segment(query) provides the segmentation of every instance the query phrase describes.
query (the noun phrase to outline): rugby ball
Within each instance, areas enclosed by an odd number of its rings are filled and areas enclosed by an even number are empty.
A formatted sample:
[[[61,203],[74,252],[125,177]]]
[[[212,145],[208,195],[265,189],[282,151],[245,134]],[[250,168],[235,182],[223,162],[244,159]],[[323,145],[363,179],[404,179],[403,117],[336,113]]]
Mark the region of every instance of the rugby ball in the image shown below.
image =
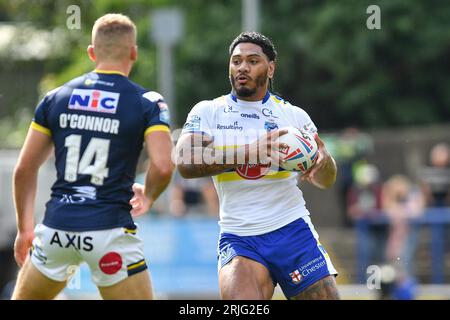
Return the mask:
[[[318,146],[311,133],[292,127],[287,127],[279,129],[281,130],[285,129],[289,132],[278,138],[278,142],[286,144],[288,147],[280,147],[279,151],[281,158],[286,161],[280,164],[281,167],[286,170],[291,171],[305,172],[314,166],[318,156]]]

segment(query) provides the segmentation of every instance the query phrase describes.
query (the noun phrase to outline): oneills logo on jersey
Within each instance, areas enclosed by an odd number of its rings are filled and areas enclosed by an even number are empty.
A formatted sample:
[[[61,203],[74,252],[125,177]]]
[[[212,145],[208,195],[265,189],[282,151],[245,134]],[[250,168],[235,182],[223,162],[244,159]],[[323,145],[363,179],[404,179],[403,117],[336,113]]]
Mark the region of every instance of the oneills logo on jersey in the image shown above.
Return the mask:
[[[120,94],[118,93],[99,90],[85,89],[74,89],[70,98],[68,108],[71,109],[88,111],[115,114],[117,110],[118,103]]]

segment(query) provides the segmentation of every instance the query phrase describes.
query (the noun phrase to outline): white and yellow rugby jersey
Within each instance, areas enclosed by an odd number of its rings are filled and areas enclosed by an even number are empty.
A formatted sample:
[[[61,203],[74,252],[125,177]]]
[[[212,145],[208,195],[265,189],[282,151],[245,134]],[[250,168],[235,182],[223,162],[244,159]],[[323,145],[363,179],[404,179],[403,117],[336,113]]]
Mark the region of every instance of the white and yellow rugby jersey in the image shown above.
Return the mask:
[[[297,186],[297,173],[280,170],[274,171],[267,167],[251,165],[245,165],[212,177],[218,194],[220,205],[220,220],[221,232],[230,233],[242,236],[256,235],[266,233],[280,228],[301,217],[309,214],[301,191]],[[251,102],[239,100],[231,94],[207,101],[202,101],[195,105],[189,114],[182,133],[193,132],[206,134],[212,137],[215,148],[224,148],[251,143],[265,132],[288,126],[300,128],[315,133],[317,129],[307,113],[303,110],[268,92],[263,100]]]

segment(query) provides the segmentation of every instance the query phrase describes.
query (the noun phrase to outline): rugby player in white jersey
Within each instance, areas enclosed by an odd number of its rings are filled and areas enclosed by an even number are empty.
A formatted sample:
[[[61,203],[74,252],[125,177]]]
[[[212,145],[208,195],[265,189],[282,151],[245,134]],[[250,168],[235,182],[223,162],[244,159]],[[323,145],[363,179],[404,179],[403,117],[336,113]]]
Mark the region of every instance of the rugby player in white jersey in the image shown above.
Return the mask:
[[[96,20],[92,32],[92,44],[88,48],[89,57],[95,64],[95,70],[76,78],[47,94],[38,106],[14,172],[14,198],[17,214],[17,235],[15,243],[15,258],[21,268],[12,299],[53,299],[65,286],[68,278],[78,265],[85,261],[91,270],[92,278],[104,299],[152,299],[152,289],[143,251],[143,245],[131,215],[137,209],[145,213],[169,183],[174,166],[170,158],[173,145],[170,135],[167,105],[158,93],[147,90],[127,79],[132,67],[137,58],[136,25],[127,17],[120,14],[108,14]],[[54,149],[57,178],[52,188],[51,199],[47,202],[44,220],[35,227],[34,209],[38,170]],[[144,143],[150,160],[145,186],[132,187],[139,155]],[[140,196],[138,205],[132,200],[133,191]]]
[[[277,282],[288,299],[339,299],[335,281],[336,272],[312,225],[301,191],[297,186],[297,173],[276,169],[279,160],[277,137],[287,132],[278,128],[293,126],[314,133],[319,147],[319,157],[314,167],[301,178],[324,190],[334,184],[337,172],[335,161],[328,152],[323,142],[316,133],[317,129],[306,112],[269,92],[275,69],[276,51],[271,41],[259,33],[250,32],[240,34],[230,45],[229,76],[232,89],[230,94],[208,101],[202,101],[195,105],[189,114],[177,144],[177,167],[183,177],[188,178],[212,176],[220,200],[220,222],[221,232],[218,247],[218,260],[220,293],[223,299],[271,299]]]

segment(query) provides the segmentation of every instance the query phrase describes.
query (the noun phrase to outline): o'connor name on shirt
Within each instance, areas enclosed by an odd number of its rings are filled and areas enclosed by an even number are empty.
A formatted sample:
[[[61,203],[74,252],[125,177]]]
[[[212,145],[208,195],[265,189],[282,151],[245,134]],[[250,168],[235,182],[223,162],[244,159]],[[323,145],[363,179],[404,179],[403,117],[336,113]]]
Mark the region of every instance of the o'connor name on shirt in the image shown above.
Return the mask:
[[[93,131],[114,134],[118,134],[119,131],[120,121],[116,119],[92,116],[87,115],[71,114],[62,113],[59,117],[59,124],[61,128],[67,128]]]

